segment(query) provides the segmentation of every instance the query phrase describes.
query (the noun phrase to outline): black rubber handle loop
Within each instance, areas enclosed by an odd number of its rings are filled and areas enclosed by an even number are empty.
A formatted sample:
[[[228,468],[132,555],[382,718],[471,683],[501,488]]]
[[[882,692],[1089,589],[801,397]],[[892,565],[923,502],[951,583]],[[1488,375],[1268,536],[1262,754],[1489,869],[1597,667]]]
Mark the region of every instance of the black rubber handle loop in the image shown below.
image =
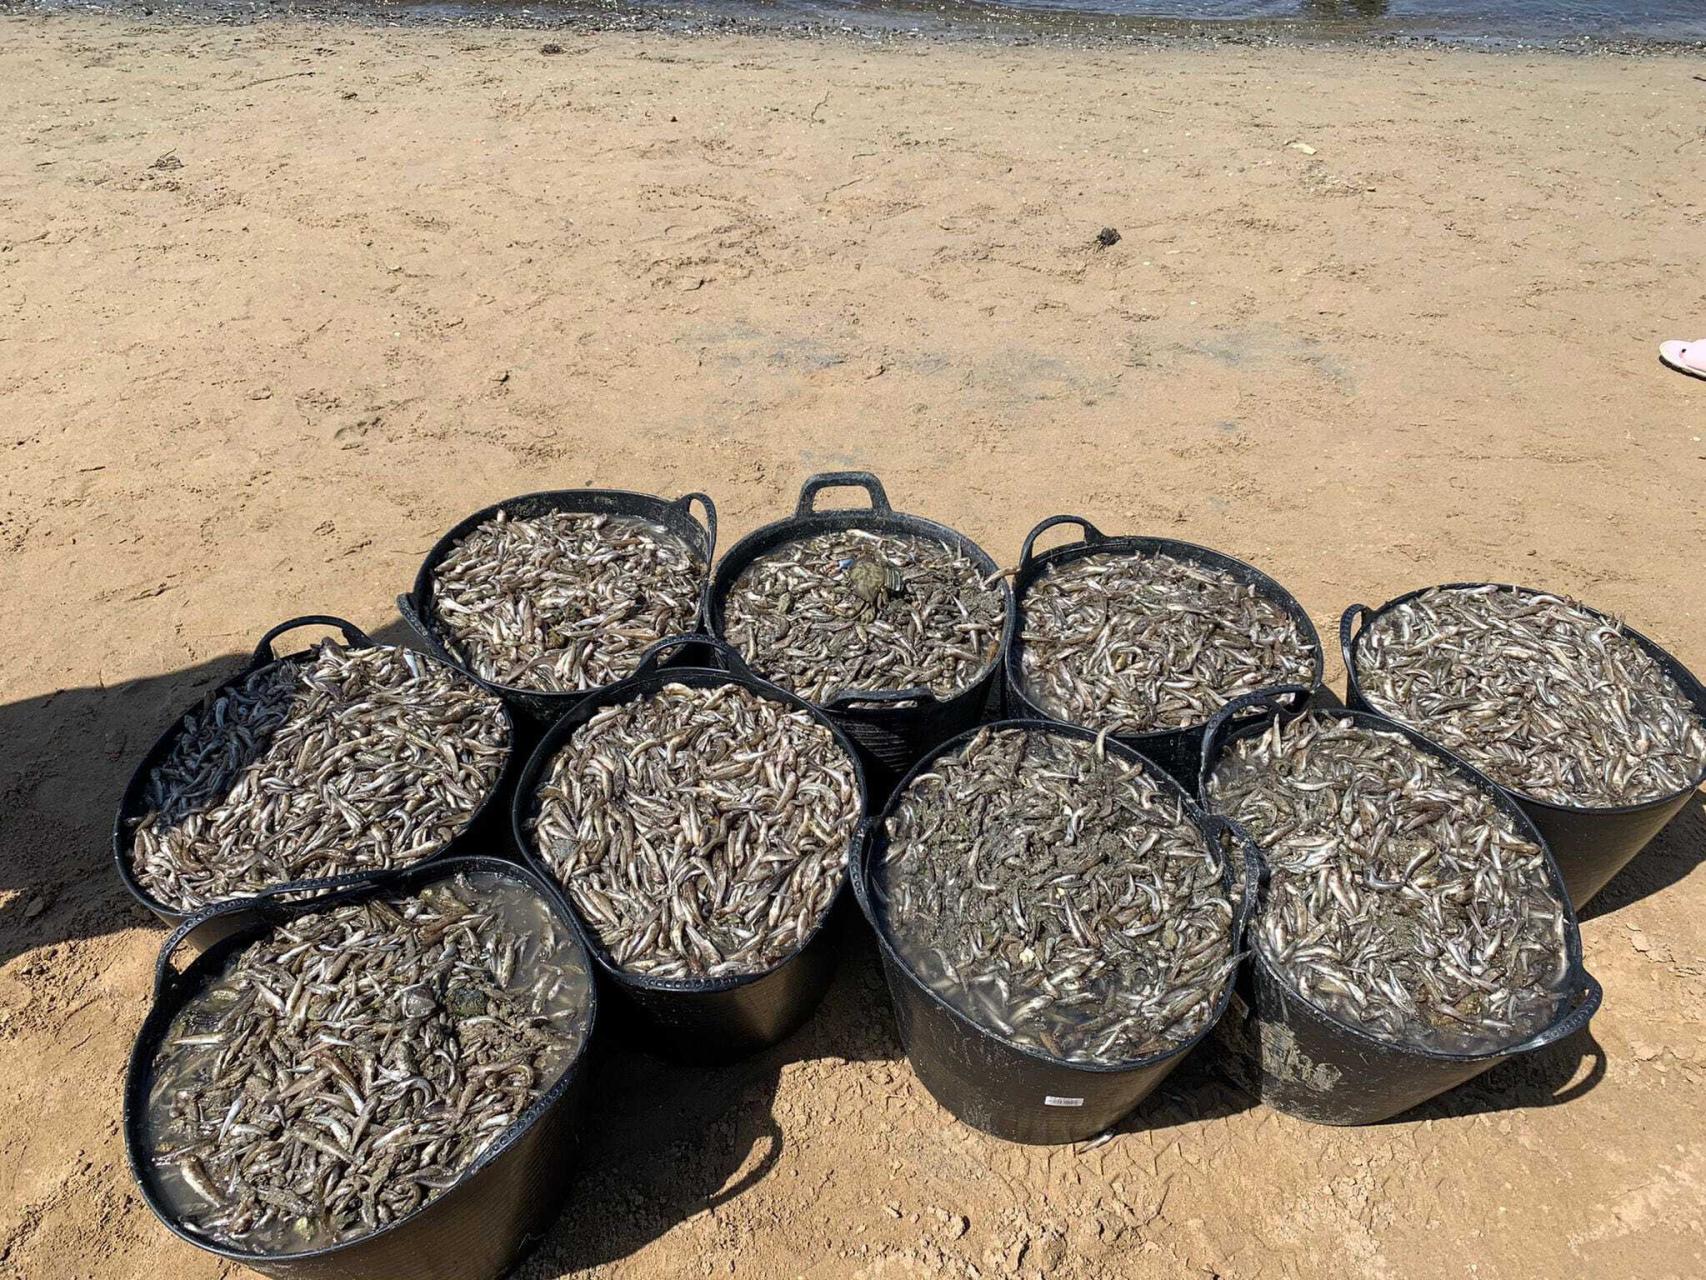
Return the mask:
[[[824,709],[843,713],[859,709],[855,704],[870,703],[896,707],[908,704],[923,706],[935,704],[938,700],[932,691],[923,687],[913,687],[900,690],[845,690],[838,692],[821,705]]]
[[[213,904],[192,915],[171,934],[162,948],[156,967],[155,998],[157,1002],[168,989],[175,986],[179,976],[170,964],[174,952],[191,933],[210,920],[245,915],[253,916],[252,924],[279,919],[279,912],[297,904],[280,903],[282,898],[303,893],[328,894],[339,890],[346,891],[329,897],[317,897],[313,903],[300,904],[305,908],[321,909],[356,896],[381,883],[395,871],[383,868],[372,868],[338,876],[292,881],[270,887],[252,896]]]
[[[1214,840],[1218,840],[1223,836],[1229,837],[1241,851],[1244,873],[1242,878],[1243,890],[1239,905],[1235,913],[1233,942],[1235,952],[1252,924],[1268,879],[1268,868],[1253,840],[1239,823],[1223,815],[1206,815],[1204,826]]]
[[[1082,529],[1084,536],[1082,540],[1084,544],[1093,545],[1106,541],[1106,536],[1087,519],[1073,515],[1062,514],[1049,517],[1035,526],[1024,539],[1018,567],[1022,571],[1028,567],[1032,561],[1034,544],[1039,535],[1051,528],[1064,524],[1070,524]]]
[[[1294,717],[1304,710],[1313,692],[1310,686],[1295,684],[1282,684],[1240,695],[1230,701],[1211,717],[1205,728],[1198,773],[1198,793],[1206,802],[1208,781],[1226,738],[1239,723],[1238,718],[1244,713],[1257,708],[1265,708],[1283,717]]]
[[[875,927],[876,921],[869,894],[868,880],[871,845],[876,831],[880,825],[880,819],[868,816],[860,821],[855,833],[849,855],[849,866],[854,896],[857,904],[868,921]]]
[[[815,510],[814,501],[816,495],[824,489],[844,487],[864,488],[871,498],[871,510],[881,514],[892,514],[892,509],[883,486],[874,474],[861,471],[821,472],[809,478],[802,486],[796,509],[796,517],[812,514]]]
[[[633,677],[649,675],[658,670],[666,655],[672,651],[694,645],[701,645],[713,649],[723,661],[725,669],[735,674],[749,677],[750,673],[740,653],[724,639],[705,633],[678,633],[662,639],[650,646],[642,656],[633,673]]]
[[[258,899],[248,898],[213,904],[192,914],[173,931],[162,946],[157,961],[154,985],[154,1002],[157,1006],[175,990],[182,977],[171,964],[177,950],[190,935],[210,920],[231,916],[252,914],[257,922],[262,918]]]
[[[448,665],[461,670],[467,670],[466,666],[453,655],[435,633],[416,604],[412,595],[405,594],[397,596],[396,605],[401,617],[420,640],[432,656]]]
[[[278,624],[263,635],[257,644],[250,666],[257,667],[277,660],[279,656],[272,647],[273,641],[286,632],[303,626],[316,625],[331,627],[339,630],[351,647],[372,647],[375,643],[366,633],[349,621],[332,615],[303,615]]]
[[[1339,639],[1342,658],[1348,672],[1351,667],[1351,650],[1366,627],[1367,619],[1373,616],[1373,611],[1363,604],[1357,603],[1349,606],[1343,613],[1340,620]],[[1353,633],[1353,620],[1359,624]]]
[[[1528,1040],[1507,1051],[1511,1055],[1528,1052],[1546,1047],[1565,1039],[1586,1027],[1601,1005],[1603,997],[1603,987],[1585,968],[1580,970],[1581,993],[1577,1005],[1569,1014]]]
[[[695,490],[675,500],[675,505],[693,518],[693,506],[696,502],[703,508],[704,514],[701,522],[707,533],[706,557],[707,565],[713,560],[717,542],[718,519],[715,504],[707,494]]]

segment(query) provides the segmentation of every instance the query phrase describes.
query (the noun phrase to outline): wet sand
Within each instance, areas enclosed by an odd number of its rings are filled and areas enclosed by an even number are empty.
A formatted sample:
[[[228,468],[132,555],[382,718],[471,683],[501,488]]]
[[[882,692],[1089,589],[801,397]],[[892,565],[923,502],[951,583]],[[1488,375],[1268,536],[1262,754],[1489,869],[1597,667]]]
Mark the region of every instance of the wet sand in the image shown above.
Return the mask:
[[[898,505],[956,524],[1009,564],[1029,526],[1055,511],[1212,545],[1256,562],[1294,590],[1327,634],[1342,607],[1444,579],[1499,578],[1580,593],[1706,669],[1700,558],[1706,471],[1706,386],[1660,369],[1656,341],[1706,332],[1698,228],[1706,202],[1700,61],[1356,48],[1068,48],[263,24],[229,27],[109,18],[0,19],[0,392],[6,412],[0,531],[0,1093],[0,1276],[209,1278],[233,1273],[169,1237],[134,1195],[118,1135],[120,1076],[163,932],[125,899],[103,843],[124,778],[157,732],[279,618],[325,609],[394,636],[390,603],[444,527],[505,494],[584,483],[717,497],[726,542],[786,509],[811,471],[874,468]],[[1007,1147],[951,1122],[905,1067],[869,952],[847,965],[822,1016],[794,1042],[754,1062],[705,1074],[620,1052],[600,1083],[599,1122],[564,1220],[521,1274],[949,1277],[1698,1275],[1706,1266],[1698,1192],[1706,1172],[1703,812],[1698,800],[1593,907],[1583,933],[1607,1000],[1592,1032],[1380,1129],[1326,1131],[1260,1111],[1190,1064],[1113,1141],[1088,1152]]]

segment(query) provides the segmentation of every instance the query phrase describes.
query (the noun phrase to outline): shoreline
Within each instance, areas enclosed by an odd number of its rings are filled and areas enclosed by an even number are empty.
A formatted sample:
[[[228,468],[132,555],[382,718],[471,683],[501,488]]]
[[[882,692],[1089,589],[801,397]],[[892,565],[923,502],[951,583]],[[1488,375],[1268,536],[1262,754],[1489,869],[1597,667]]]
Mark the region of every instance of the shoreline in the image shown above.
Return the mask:
[[[0,0],[0,16],[95,16],[120,20],[223,26],[302,22],[333,26],[552,32],[572,34],[630,33],[681,36],[743,36],[873,43],[985,44],[993,46],[1096,49],[1143,48],[1352,48],[1399,51],[1437,49],[1499,54],[1552,53],[1582,56],[1696,55],[1706,51],[1706,35],[1679,37],[1633,34],[1458,29],[1425,18],[1364,21],[1299,18],[1176,19],[999,8],[954,0],[952,5],[866,10],[847,5],[838,16],[816,16],[793,9],[769,13],[759,0],[714,10],[683,2],[630,10],[620,2],[578,4],[565,0],[522,6],[469,6],[424,0],[385,4],[384,0],[333,0],[305,5],[148,0],[147,4],[115,0]],[[835,0],[812,7],[836,9]]]

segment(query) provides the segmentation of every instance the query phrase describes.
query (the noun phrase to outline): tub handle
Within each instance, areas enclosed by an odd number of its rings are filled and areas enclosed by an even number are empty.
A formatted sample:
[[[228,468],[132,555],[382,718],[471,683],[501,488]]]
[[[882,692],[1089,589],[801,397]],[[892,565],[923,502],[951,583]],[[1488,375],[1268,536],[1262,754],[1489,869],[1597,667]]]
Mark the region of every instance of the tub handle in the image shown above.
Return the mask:
[[[695,645],[703,645],[715,650],[726,666],[738,675],[749,675],[741,656],[726,640],[704,633],[693,632],[676,634],[656,641],[645,651],[630,678],[653,674],[660,666],[666,655],[673,651]]]
[[[1342,657],[1348,672],[1352,666],[1351,657],[1352,648],[1360,638],[1366,628],[1367,622],[1373,615],[1374,611],[1360,603],[1354,603],[1345,609],[1340,619],[1339,640]]]
[[[342,618],[331,615],[302,615],[280,623],[266,632],[257,643],[251,663],[251,668],[258,667],[277,660],[279,656],[273,648],[273,642],[284,633],[300,627],[314,625],[332,627],[340,632],[351,647],[372,647],[375,642],[356,625]]]
[[[908,709],[930,705],[938,701],[930,689],[922,687],[911,687],[899,690],[844,690],[838,692],[822,704],[824,710],[846,713],[861,709],[861,704],[872,704],[899,709]]]
[[[1580,970],[1580,993],[1575,1006],[1569,1014],[1528,1040],[1506,1051],[1506,1057],[1547,1047],[1565,1039],[1586,1027],[1602,1004],[1603,990],[1601,985],[1585,968]]]
[[[707,566],[713,561],[717,540],[718,520],[715,504],[707,494],[697,491],[686,494],[675,500],[674,505],[679,508],[691,518],[695,518],[693,508],[695,503],[702,507],[704,513],[701,522],[707,534],[705,554]]]
[[[816,513],[814,499],[820,491],[831,488],[854,487],[865,489],[870,497],[872,510],[883,515],[892,514],[892,509],[882,483],[873,473],[862,471],[841,471],[814,474],[802,485],[796,509],[796,518]]]
[[[271,887],[252,896],[210,905],[193,914],[175,929],[163,945],[157,961],[155,980],[155,1002],[175,991],[183,976],[171,965],[174,954],[190,934],[208,921],[230,917],[248,917],[240,927],[274,921],[298,905],[319,909],[348,900],[380,884],[396,873],[394,869],[373,868],[338,876],[293,881]],[[283,903],[282,897],[305,893],[319,894],[311,903]]]
[[[1249,930],[1268,882],[1269,870],[1255,843],[1241,824],[1223,815],[1209,814],[1204,825],[1216,842],[1229,837],[1242,852],[1243,872],[1242,882],[1243,890],[1234,920],[1234,951],[1238,949]]]
[[[403,594],[396,597],[396,606],[401,617],[423,644],[431,655],[447,665],[473,676],[472,669],[450,652],[426,620],[424,612],[416,603],[413,595]]]
[[[1294,718],[1306,708],[1314,692],[1313,687],[1299,684],[1281,684],[1241,695],[1231,700],[1210,718],[1205,728],[1198,774],[1198,793],[1206,802],[1208,781],[1226,738],[1238,724],[1240,715],[1253,709],[1264,708],[1282,717]]]
[[[153,1003],[156,1007],[175,993],[184,975],[174,967],[173,960],[178,949],[190,935],[206,922],[224,917],[251,916],[256,924],[263,918],[259,902],[254,899],[239,899],[209,906],[191,914],[169,935],[162,947],[157,960],[154,987]]]
[[[866,817],[860,821],[852,838],[849,854],[849,868],[855,900],[863,915],[875,928],[875,918],[870,901],[867,882],[870,847],[880,822],[876,817]]]
[[[1095,545],[1107,540],[1105,535],[1087,519],[1078,516],[1062,514],[1049,517],[1037,524],[1024,539],[1018,567],[1020,572],[1028,568],[1033,558],[1033,548],[1038,536],[1050,528],[1065,524],[1077,526],[1083,533],[1082,543],[1086,545]]]

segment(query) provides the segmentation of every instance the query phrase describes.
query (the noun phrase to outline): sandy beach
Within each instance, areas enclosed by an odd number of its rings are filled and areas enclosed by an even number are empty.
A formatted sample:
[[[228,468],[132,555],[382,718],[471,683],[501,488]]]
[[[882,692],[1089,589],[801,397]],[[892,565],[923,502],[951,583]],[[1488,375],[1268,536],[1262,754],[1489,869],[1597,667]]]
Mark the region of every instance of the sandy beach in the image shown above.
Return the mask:
[[[1660,369],[1655,343],[1706,334],[1706,136],[1700,60],[1334,47],[1109,48],[264,24],[225,27],[84,16],[0,18],[0,401],[4,414],[0,554],[0,1274],[42,1280],[243,1275],[171,1238],[136,1196],[120,1138],[120,1078],[164,931],[128,899],[111,867],[107,832],[125,779],[154,736],[284,616],[328,611],[396,637],[395,598],[441,531],[473,508],[528,490],[586,484],[716,496],[726,542],[787,510],[810,472],[874,469],[898,506],[956,525],[1010,564],[1028,527],[1053,512],[1206,544],[1256,562],[1296,592],[1327,636],[1344,606],[1451,579],[1507,580],[1579,594],[1706,670],[1706,386]],[[1006,1146],[955,1123],[918,1085],[900,1052],[877,964],[861,949],[808,1029],[762,1058],[707,1073],[620,1051],[607,1065],[567,1213],[520,1275],[924,1278],[1697,1276],[1706,1270],[1705,812],[1699,798],[1589,910],[1583,937],[1607,998],[1590,1034],[1503,1068],[1391,1125],[1320,1129],[1262,1110],[1190,1062],[1112,1140],[1089,1151]]]

